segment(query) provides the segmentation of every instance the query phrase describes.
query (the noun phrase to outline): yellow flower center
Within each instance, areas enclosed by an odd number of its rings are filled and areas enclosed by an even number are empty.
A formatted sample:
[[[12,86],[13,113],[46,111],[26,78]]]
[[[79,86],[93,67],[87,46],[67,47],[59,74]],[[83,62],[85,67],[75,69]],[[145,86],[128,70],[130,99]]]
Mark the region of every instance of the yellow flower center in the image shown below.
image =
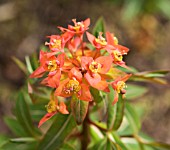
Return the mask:
[[[65,87],[64,90],[66,94],[75,93],[79,92],[81,88],[81,87],[79,83],[76,79],[72,79],[74,80],[69,80],[69,81]]]
[[[126,86],[126,85],[124,81],[119,81],[117,84],[116,92],[117,91],[119,94]]]
[[[46,106],[45,106],[47,110],[48,113],[50,113],[54,112],[58,110],[58,106],[57,106],[55,101],[51,100],[50,101]]]
[[[114,37],[114,44],[117,45],[118,45],[118,41],[117,37]]]
[[[100,32],[99,33],[98,39],[97,37],[95,40],[95,41],[103,46],[106,46],[107,44],[106,39],[101,35],[104,33]]]
[[[51,72],[56,70],[58,66],[56,62],[56,60],[52,60],[48,62],[48,70]]]
[[[89,65],[89,69],[94,73],[97,73],[101,68],[101,64],[94,61]]]
[[[99,37],[95,39],[95,41],[103,46],[107,45],[107,43],[105,39],[106,38],[100,37]]]
[[[81,27],[84,28],[84,24],[80,22],[76,22],[75,20],[75,26],[73,28],[77,33],[79,31]]]
[[[53,41],[51,43],[52,48],[62,49],[61,48],[61,40],[60,39],[56,40],[58,39],[53,39]]]
[[[115,50],[113,52],[114,61],[118,62],[122,61],[123,57],[121,53],[119,51]]]

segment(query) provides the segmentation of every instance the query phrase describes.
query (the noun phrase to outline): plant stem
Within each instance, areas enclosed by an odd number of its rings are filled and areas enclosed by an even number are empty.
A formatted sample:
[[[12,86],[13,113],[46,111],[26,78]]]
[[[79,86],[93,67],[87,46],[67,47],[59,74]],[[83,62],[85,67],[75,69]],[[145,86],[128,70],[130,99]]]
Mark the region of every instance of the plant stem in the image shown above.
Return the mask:
[[[83,150],[87,150],[88,145],[90,141],[89,130],[88,117],[89,119],[89,114],[88,111],[85,120],[84,118],[83,127],[82,134],[81,145],[81,149]]]

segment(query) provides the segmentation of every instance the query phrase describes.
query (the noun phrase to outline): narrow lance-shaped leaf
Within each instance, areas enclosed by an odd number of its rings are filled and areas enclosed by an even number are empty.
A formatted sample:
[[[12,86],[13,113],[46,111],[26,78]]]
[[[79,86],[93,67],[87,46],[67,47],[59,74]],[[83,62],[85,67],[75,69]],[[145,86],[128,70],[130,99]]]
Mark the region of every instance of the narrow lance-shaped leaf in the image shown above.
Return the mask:
[[[145,94],[148,90],[146,87],[144,87],[136,85],[128,84],[127,86],[126,99],[130,100],[136,98],[137,98]]]
[[[104,150],[104,146],[106,145],[107,140],[108,139],[104,138],[100,140],[93,145],[90,149],[91,150]]]
[[[103,32],[104,34],[105,30],[104,20],[101,16],[96,22],[96,23],[93,29],[93,32],[92,32],[94,36],[98,37],[99,33],[99,32]]]
[[[26,74],[28,73],[27,70],[26,65],[21,61],[17,58],[13,56],[12,59],[22,71]]]
[[[17,120],[13,118],[5,117],[4,120],[9,129],[16,135],[19,136],[27,136],[27,132],[26,134],[24,130]]]
[[[12,142],[20,143],[29,142],[35,142],[37,140],[35,138],[29,137],[23,137],[19,138],[14,138],[9,140]]]
[[[73,114],[67,115],[58,114],[57,113],[56,118],[51,126],[47,132],[44,136],[44,137],[40,142],[38,147],[37,150],[54,150],[59,149],[59,148],[63,143],[66,138],[72,131],[76,126],[75,120],[74,119],[72,115]]]
[[[88,104],[90,103],[79,99],[74,95],[73,94],[71,101],[71,110],[74,117],[78,125],[82,123],[84,120],[86,116],[88,109]]]
[[[132,129],[134,133],[138,133],[138,132],[141,127],[140,121],[138,116],[134,109],[133,108],[130,104],[126,103],[125,111],[125,115],[130,125],[130,126]]]
[[[34,72],[33,71],[30,60],[29,56],[26,56],[25,59],[27,67],[27,69],[29,72],[30,73]]]
[[[96,103],[100,103],[102,101],[102,97],[100,91],[92,87],[91,86],[90,91],[93,97],[93,99]]]
[[[122,98],[122,95],[119,95],[119,99],[116,106],[117,106],[116,109],[116,114],[114,123],[113,128],[113,130],[117,130],[120,126],[122,122],[124,114],[124,107],[125,99]]]
[[[119,136],[116,132],[112,132],[112,135],[116,143],[120,145],[123,150],[128,150],[126,146],[121,140]]]
[[[117,105],[116,103],[113,107],[112,103],[114,98],[114,91],[111,87],[110,90],[110,92],[108,94],[108,112],[107,125],[107,129],[110,129],[108,130],[112,129],[114,123],[116,112],[116,105]]]
[[[156,148],[160,148],[162,150],[169,150],[170,148],[170,144],[163,143],[159,142],[150,142],[146,143],[143,144],[145,144],[152,147]]]
[[[34,129],[32,120],[30,114],[28,106],[25,101],[24,96],[22,92],[20,92],[16,103],[16,115],[18,120],[22,127],[29,136],[35,136],[36,132],[35,134],[35,129]]]
[[[61,146],[60,150],[76,150],[76,148],[74,148],[71,144],[65,143]]]

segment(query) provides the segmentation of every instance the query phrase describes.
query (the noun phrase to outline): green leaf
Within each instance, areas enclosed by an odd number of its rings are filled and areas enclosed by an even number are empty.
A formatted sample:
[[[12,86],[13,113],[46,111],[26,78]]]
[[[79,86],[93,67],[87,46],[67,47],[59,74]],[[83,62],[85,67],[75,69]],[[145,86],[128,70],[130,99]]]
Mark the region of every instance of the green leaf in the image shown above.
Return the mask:
[[[122,138],[122,142],[125,144],[128,149],[129,150],[142,150],[140,147],[138,142],[133,138]]]
[[[103,17],[100,17],[96,22],[92,32],[95,37],[98,37],[99,36],[99,32],[101,32],[105,33],[105,28],[104,21]]]
[[[128,150],[126,146],[121,140],[119,136],[118,136],[116,132],[112,132],[112,135],[116,143],[120,145],[122,149],[123,150]]]
[[[26,74],[27,74],[27,69],[25,64],[17,58],[13,56],[12,59],[22,71]]]
[[[96,142],[96,144],[94,144],[94,146],[89,149],[92,150],[122,150],[120,146],[109,139],[110,138],[104,137],[106,138],[99,140],[101,141]]]
[[[162,85],[167,85],[168,83],[166,79],[151,77],[147,77],[143,76],[133,75],[131,78],[131,80],[136,81],[148,82],[161,84]]]
[[[117,105],[116,103],[113,107],[112,103],[114,98],[114,92],[113,88],[110,88],[110,92],[108,94],[108,113],[107,124],[107,128],[108,130],[112,129],[116,116],[116,105]]]
[[[101,140],[103,137],[104,139],[104,137],[102,133],[96,126],[92,125],[90,125],[90,132],[89,130],[90,133],[91,141],[96,143],[97,142]]]
[[[31,137],[23,137],[19,138],[15,138],[9,140],[12,142],[21,143],[29,142],[33,142],[37,140],[36,139]]]
[[[64,143],[60,149],[61,150],[76,150],[73,146],[67,143]]]
[[[167,83],[166,79],[160,78],[161,77],[165,77],[166,74],[170,72],[169,70],[159,70],[155,71],[148,71],[137,73],[134,74],[131,78],[131,80],[138,81],[143,81],[148,82],[157,83],[161,84],[166,85]]]
[[[37,69],[39,66],[38,54],[36,52],[32,54],[30,58],[31,59],[31,63],[33,70]]]
[[[130,125],[130,126],[135,134],[138,133],[141,127],[141,125],[139,117],[133,108],[130,104],[126,103],[125,111],[125,115]]]
[[[44,137],[40,142],[38,147],[37,150],[55,150],[61,146],[66,138],[72,131],[76,126],[75,120],[74,119],[72,115],[73,114],[67,115],[57,114],[55,119],[53,123],[47,132],[44,136]]]
[[[119,95],[119,99],[116,106],[116,115],[113,127],[113,130],[117,130],[120,126],[122,122],[124,114],[124,106],[125,100],[121,97],[123,96]]]
[[[89,102],[78,99],[75,95],[73,95],[71,101],[71,110],[74,117],[78,125],[82,124],[86,116],[88,109]]]
[[[1,134],[0,137],[0,148],[4,147],[2,146],[9,142],[9,138]]]
[[[33,70],[30,60],[29,56],[25,56],[25,58],[27,69],[30,74],[34,71]]]
[[[37,146],[37,142],[35,142],[29,143],[31,142],[27,143],[21,143],[23,144],[17,143],[9,142],[4,145],[3,146],[1,149],[2,150],[32,150],[37,149],[35,147]]]
[[[157,142],[149,142],[151,143],[147,142],[149,143],[143,143],[145,144],[152,147],[157,148],[161,148],[161,150],[170,150],[170,144],[168,144]]]
[[[126,92],[127,91],[125,96],[127,97],[125,98],[129,100],[137,98],[145,94],[148,90],[146,87],[144,87],[137,85],[127,84],[127,88]]]
[[[8,127],[15,135],[20,136],[26,136],[27,135],[22,127],[16,119],[8,117],[5,117],[4,120]]]
[[[90,150],[104,150],[105,144],[106,146],[107,139],[105,138],[103,139],[102,139],[94,144],[93,147],[90,148]]]
[[[36,136],[35,129],[34,129],[32,120],[30,114],[28,106],[25,101],[24,96],[22,92],[20,92],[18,96],[18,98],[16,104],[16,115],[17,119],[21,125],[23,129],[24,129],[28,136]]]
[[[48,88],[40,87],[33,87],[29,82],[28,85],[29,91],[28,89],[29,95],[31,99],[34,104],[44,104],[48,103],[49,99],[50,99],[50,95],[52,90]]]
[[[156,70],[154,71],[147,71],[136,73],[135,75],[145,76],[146,77],[163,77],[170,72],[170,70]]]
[[[103,98],[102,99],[101,92],[100,91],[92,87],[90,87],[90,91],[93,97],[93,99],[96,103],[100,103],[101,102]]]

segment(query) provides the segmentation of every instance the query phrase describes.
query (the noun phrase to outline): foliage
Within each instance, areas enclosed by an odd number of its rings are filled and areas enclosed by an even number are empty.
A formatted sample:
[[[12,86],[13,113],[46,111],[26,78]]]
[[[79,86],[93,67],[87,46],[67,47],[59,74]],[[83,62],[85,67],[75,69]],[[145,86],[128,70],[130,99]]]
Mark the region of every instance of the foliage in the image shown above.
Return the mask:
[[[137,112],[131,100],[135,100],[140,97],[149,90],[145,87],[127,83],[127,89],[125,85],[126,80],[140,82],[154,82],[162,84],[167,84],[166,80],[162,78],[170,71],[165,70],[161,71],[155,71],[139,72],[129,67],[123,62],[122,58],[124,54],[123,51],[129,52],[127,48],[119,45],[116,37],[109,33],[106,34],[107,42],[114,42],[112,46],[106,46],[105,39],[99,31],[104,32],[104,24],[103,19],[100,18],[97,22],[92,33],[100,38],[93,37],[90,33],[87,33],[88,38],[91,43],[87,47],[93,47],[92,53],[88,53],[87,49],[82,41],[82,37],[77,35],[82,35],[89,26],[81,26],[83,22],[76,23],[74,19],[75,26],[71,26],[68,30],[61,27],[60,28],[66,36],[63,41],[69,40],[69,48],[64,49],[67,57],[72,56],[68,59],[67,66],[61,65],[63,57],[61,53],[64,50],[59,46],[56,50],[51,41],[55,40],[60,40],[60,37],[50,36],[50,43],[46,43],[51,51],[48,53],[41,51],[40,53],[40,67],[38,67],[38,59],[36,53],[31,57],[26,56],[26,66],[16,58],[13,59],[27,76],[31,73],[31,77],[36,77],[36,79],[32,79],[28,78],[25,85],[21,89],[18,95],[14,112],[16,117],[4,117],[5,122],[16,138],[12,138],[4,135],[0,135],[0,149],[5,150],[11,149],[16,150],[20,149],[27,150],[33,149],[40,150],[54,150],[59,149],[64,150],[91,149],[126,150],[139,150],[170,149],[170,145],[164,143],[156,142],[141,131],[141,123],[138,110]],[[95,62],[102,55],[108,59],[103,60],[109,65],[109,55],[112,55],[112,63],[108,71],[102,74],[102,79],[100,84],[93,84],[89,83],[90,78],[80,78],[79,70],[70,68],[73,64],[76,66],[82,67],[84,64],[80,64],[79,59],[85,58],[85,63],[89,60],[83,56],[92,55],[95,60],[89,63]],[[63,74],[59,80],[57,72],[55,74],[51,73],[56,70],[53,59],[60,62],[59,67],[62,68]],[[76,90],[72,93],[71,89],[64,89],[66,94],[62,93],[60,88],[64,85],[68,87],[73,83],[77,86],[72,87]],[[45,65],[43,61],[48,57],[49,57],[47,68],[43,69],[41,65]],[[90,70],[86,70],[83,74],[84,75],[91,71],[97,72],[94,67]],[[103,89],[101,89],[103,81],[107,81],[107,86]],[[80,90],[79,85],[86,90],[80,92],[86,92],[79,95]],[[39,128],[37,128],[40,120],[44,124]],[[48,85],[43,87],[39,84],[41,83]],[[73,95],[66,96],[67,92]],[[96,39],[100,42],[93,43]],[[46,103],[47,113],[44,106]],[[67,80],[71,77],[75,79]],[[122,86],[117,86],[119,82]],[[95,78],[90,80],[94,82]],[[96,54],[95,48],[98,49]],[[42,60],[41,58],[45,56],[46,57]],[[60,53],[55,57],[56,53]],[[116,55],[118,51],[120,55]],[[66,81],[67,85],[63,83]]]

